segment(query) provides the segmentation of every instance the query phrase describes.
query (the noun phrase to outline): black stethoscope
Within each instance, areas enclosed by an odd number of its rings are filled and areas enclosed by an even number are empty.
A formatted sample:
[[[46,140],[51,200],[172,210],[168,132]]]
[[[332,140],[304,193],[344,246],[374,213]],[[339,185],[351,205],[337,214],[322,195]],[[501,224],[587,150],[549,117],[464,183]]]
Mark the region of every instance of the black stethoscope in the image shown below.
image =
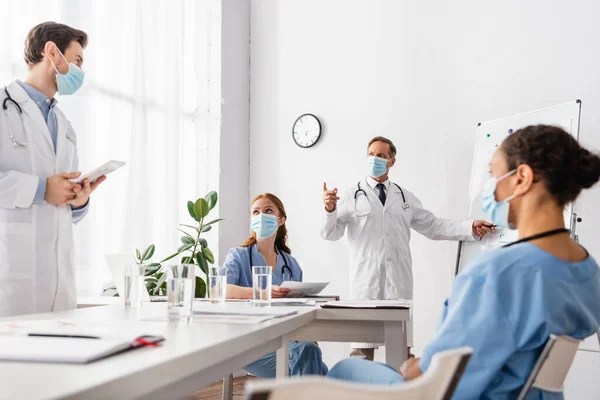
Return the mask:
[[[518,244],[535,240],[542,238],[559,234],[564,233],[569,233],[570,231],[569,229],[565,228],[561,228],[553,230],[552,230],[533,235],[525,238],[520,239],[512,243],[503,246],[503,248],[507,248]]]
[[[410,207],[406,200],[404,193],[401,187],[395,183],[393,183],[400,191],[402,197],[403,203],[402,207],[405,211],[409,209]],[[357,183],[358,188],[354,193],[355,209],[356,212],[356,203],[357,197],[360,192],[366,197],[368,197],[365,191],[361,188],[360,181]]]
[[[21,122],[23,128],[23,132],[25,132],[25,126],[23,118],[23,113],[22,109],[18,103],[11,97],[8,91],[6,85],[4,88],[7,97],[4,100],[2,105],[3,109],[6,119],[8,129],[8,133],[11,140],[14,148],[23,148],[27,147],[27,142],[21,142],[16,139],[12,133],[11,127],[8,118],[8,107],[7,102],[11,102],[18,112]]]
[[[282,268],[282,281],[291,281],[293,280],[293,276],[291,268],[288,265],[287,258],[285,255],[285,253],[277,249],[278,253],[282,255],[284,263],[284,264]],[[252,246],[248,246],[248,255],[250,268],[252,269]],[[289,275],[289,279],[286,279],[286,270],[288,271]]]

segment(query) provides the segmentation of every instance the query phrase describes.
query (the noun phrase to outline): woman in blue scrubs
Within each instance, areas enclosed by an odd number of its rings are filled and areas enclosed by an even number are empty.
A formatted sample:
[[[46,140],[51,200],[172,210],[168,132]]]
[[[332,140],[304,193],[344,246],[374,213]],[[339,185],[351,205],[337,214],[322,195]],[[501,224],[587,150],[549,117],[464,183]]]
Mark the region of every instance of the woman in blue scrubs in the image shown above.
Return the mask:
[[[581,147],[573,137],[558,127],[539,125],[524,128],[509,136],[495,153],[490,164],[491,178],[483,197],[483,208],[497,227],[519,228],[519,240],[503,248],[482,254],[473,260],[467,270],[457,276],[450,297],[446,302],[436,336],[425,348],[421,359],[410,359],[397,371],[389,366],[360,359],[347,359],[334,366],[328,376],[339,379],[380,384],[393,384],[416,378],[428,369],[433,355],[444,350],[469,346],[475,349],[453,397],[457,399],[503,399],[516,398],[532,369],[550,334],[571,336],[580,340],[595,333],[600,326],[600,271],[597,263],[579,244],[572,240],[564,224],[563,207],[574,201],[582,190],[592,186],[600,179],[600,158]],[[551,393],[532,389],[526,399],[563,399],[562,393]]]
[[[273,267],[272,288],[272,298],[285,297],[289,290],[279,287],[283,281],[302,281],[302,271],[295,258],[291,256],[291,251],[287,244],[287,229],[285,223],[287,218],[283,204],[274,194],[266,193],[256,197],[252,202],[251,209],[251,224],[252,234],[240,247],[234,248],[229,251],[224,265],[227,269],[227,297],[238,299],[252,299],[252,265],[268,265]],[[328,368],[323,362],[320,348],[313,342],[289,342],[289,375],[327,375]],[[272,353],[245,367],[246,371],[260,378],[275,378],[276,360],[275,353]]]

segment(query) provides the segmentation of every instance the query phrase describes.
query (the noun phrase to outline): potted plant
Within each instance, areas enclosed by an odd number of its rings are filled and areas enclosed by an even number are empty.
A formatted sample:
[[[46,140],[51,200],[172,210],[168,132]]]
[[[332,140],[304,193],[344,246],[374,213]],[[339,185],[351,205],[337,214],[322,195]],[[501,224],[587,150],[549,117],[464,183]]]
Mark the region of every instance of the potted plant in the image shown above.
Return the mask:
[[[150,295],[166,295],[166,272],[163,263],[183,254],[181,263],[197,265],[203,273],[205,278],[196,275],[195,298],[205,298],[209,289],[207,285],[208,279],[208,264],[214,264],[215,259],[206,239],[201,234],[211,231],[213,225],[223,220],[222,218],[215,219],[208,221],[208,216],[217,204],[218,198],[217,192],[211,191],[205,196],[194,201],[188,201],[187,206],[189,215],[194,221],[193,225],[187,224],[180,224],[178,230],[182,233],[180,245],[176,252],[165,258],[158,263],[148,263],[146,267],[145,280],[145,285]],[[134,250],[136,263],[141,264],[147,263],[153,256],[155,251],[155,245],[151,244],[142,252],[138,249]],[[105,289],[105,291],[114,290],[114,288]]]

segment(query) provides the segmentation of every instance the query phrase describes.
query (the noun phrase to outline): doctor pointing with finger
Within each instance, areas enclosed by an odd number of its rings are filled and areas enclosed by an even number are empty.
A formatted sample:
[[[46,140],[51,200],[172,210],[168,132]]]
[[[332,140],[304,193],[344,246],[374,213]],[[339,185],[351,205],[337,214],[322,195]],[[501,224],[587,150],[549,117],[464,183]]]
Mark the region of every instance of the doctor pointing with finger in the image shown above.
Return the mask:
[[[339,195],[337,188],[329,190],[325,182],[323,189],[324,212],[321,235],[325,240],[337,241],[347,232],[350,249],[350,297],[357,300],[396,299],[413,299],[413,283],[411,254],[409,245],[411,234],[411,228],[432,240],[449,240],[472,241],[477,240],[493,229],[493,224],[485,221],[452,221],[436,217],[433,213],[425,209],[417,197],[406,189],[388,179],[389,170],[395,165],[396,148],[391,140],[383,137],[375,137],[368,143],[366,163],[367,176],[359,181],[349,189]],[[360,357],[373,360],[376,343],[353,343],[351,356]],[[408,333],[408,347],[412,346],[412,332]]]
[[[28,66],[28,73],[24,82],[17,81],[0,88],[0,207],[0,280],[2,287],[0,294],[0,317],[62,310],[76,308],[75,272],[72,260],[73,237],[72,226],[87,214],[89,196],[106,177],[101,178],[92,183],[85,179],[80,184],[70,181],[79,177],[76,135],[70,123],[57,105],[56,94],[71,95],[79,89],[83,82],[83,50],[87,43],[87,36],[84,32],[62,24],[47,22],[34,27],[29,33],[25,42],[24,59]]]

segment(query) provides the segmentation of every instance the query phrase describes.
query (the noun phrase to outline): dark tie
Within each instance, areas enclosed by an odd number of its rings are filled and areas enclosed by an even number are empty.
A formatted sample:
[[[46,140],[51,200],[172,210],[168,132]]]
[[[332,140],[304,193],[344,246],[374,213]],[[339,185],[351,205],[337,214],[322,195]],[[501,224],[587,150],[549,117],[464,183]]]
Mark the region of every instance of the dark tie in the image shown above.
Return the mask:
[[[383,206],[384,204],[385,206],[386,199],[385,188],[384,184],[380,183],[375,186],[379,189],[379,194],[378,196]]]

